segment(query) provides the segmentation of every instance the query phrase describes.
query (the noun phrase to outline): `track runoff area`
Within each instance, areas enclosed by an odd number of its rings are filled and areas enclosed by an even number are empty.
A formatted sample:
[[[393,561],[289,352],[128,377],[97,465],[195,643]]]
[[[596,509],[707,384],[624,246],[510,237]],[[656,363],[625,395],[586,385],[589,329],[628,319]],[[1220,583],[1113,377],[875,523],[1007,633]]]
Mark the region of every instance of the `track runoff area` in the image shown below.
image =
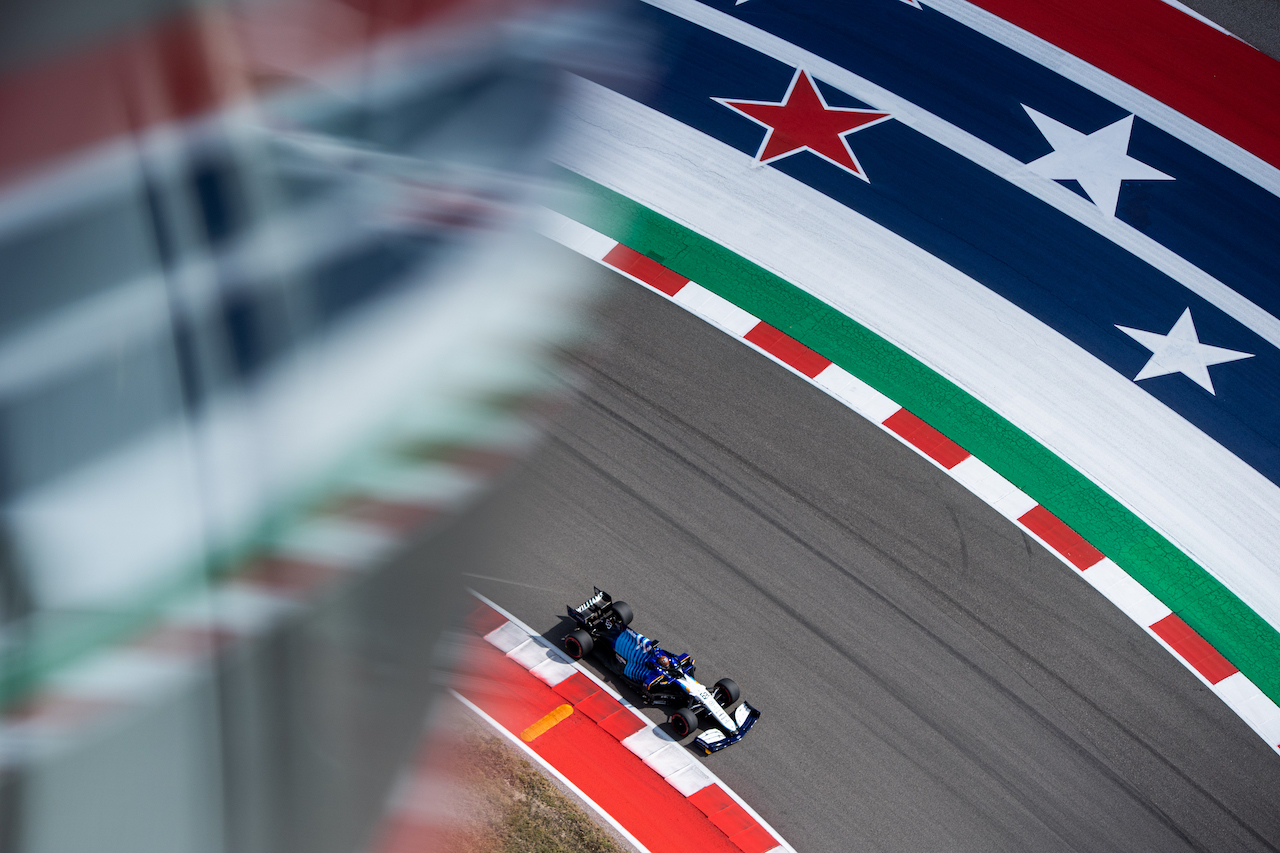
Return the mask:
[[[591,672],[575,662],[516,617],[474,592],[474,608],[469,617],[464,670],[467,674],[454,691],[456,697],[564,785],[638,850],[659,853],[697,850],[730,853],[793,853],[793,848],[740,797],[693,754]]]
[[[1158,0],[1127,6],[1122,14],[1140,14],[1147,46],[1159,46],[1163,37],[1194,41],[1205,48],[1171,62],[1169,52],[1099,44],[1087,20],[1116,12],[1086,4],[1047,4],[1026,15],[1015,4],[905,3],[922,13],[934,13],[932,36],[955,26],[968,28],[1006,61],[1038,63],[1129,114],[1110,123],[1076,119],[1070,123],[1023,103],[1024,116],[1050,146],[1050,154],[1008,156],[1016,143],[991,136],[947,112],[912,80],[891,92],[868,64],[852,73],[850,58],[777,10],[751,18],[739,6],[764,7],[763,0],[702,4],[655,0],[644,12],[691,37],[721,42],[703,54],[722,53],[689,70],[691,96],[667,81],[641,105],[591,80],[579,83],[582,143],[559,158],[578,188],[595,199],[594,214],[569,203],[544,214],[539,228],[552,239],[656,292],[805,379],[925,457],[1038,542],[1133,621],[1244,721],[1275,752],[1280,752],[1280,673],[1275,634],[1275,577],[1265,572],[1232,574],[1223,567],[1231,561],[1210,528],[1244,505],[1244,523],[1275,519],[1275,474],[1265,461],[1276,445],[1264,427],[1243,441],[1229,429],[1240,421],[1240,400],[1223,400],[1243,387],[1276,401],[1268,366],[1240,387],[1215,367],[1235,361],[1271,362],[1280,334],[1262,279],[1274,280],[1266,264],[1253,264],[1265,242],[1255,227],[1236,228],[1230,237],[1202,227],[1192,234],[1161,230],[1159,208],[1173,202],[1150,195],[1156,183],[1182,181],[1190,193],[1207,190],[1174,168],[1190,163],[1231,176],[1222,195],[1235,193],[1268,223],[1275,222],[1279,128],[1273,115],[1244,121],[1248,97],[1275,98],[1279,78],[1273,61]],[[767,202],[786,181],[805,186],[788,199],[831,214],[831,220],[879,234],[878,250],[891,245],[891,265],[909,270],[899,278],[921,280],[931,273],[954,278],[956,257],[917,224],[896,220],[882,200],[860,198],[833,186],[809,164],[788,169],[785,179],[762,169],[750,173],[758,187],[722,191],[720,168],[736,164],[723,146],[734,147],[760,164],[783,165],[798,150],[810,151],[871,187],[878,181],[856,157],[844,130],[836,134],[843,145],[824,150],[813,140],[769,142],[798,89],[816,110],[866,114],[868,128],[893,118],[978,167],[970,192],[979,192],[993,174],[1056,215],[1053,236],[1073,232],[1066,250],[1116,263],[1127,273],[1136,262],[1146,270],[1129,299],[1136,304],[1161,289],[1161,300],[1194,306],[1182,309],[1218,332],[1212,347],[1179,315],[1173,329],[1093,321],[1094,327],[1111,328],[1140,344],[1138,362],[1117,364],[1117,357],[1079,330],[1084,320],[1038,311],[1033,296],[1005,289],[978,265],[967,265],[964,273],[1027,316],[1017,322],[1054,340],[1051,347],[1076,347],[1133,383],[1166,375],[1186,385],[1142,386],[1165,410],[1162,420],[1181,419],[1199,429],[1187,452],[1215,444],[1236,459],[1229,473],[1210,476],[1245,498],[1205,510],[1200,533],[1172,535],[1170,522],[1143,503],[1142,489],[1116,488],[1096,473],[1099,457],[1078,453],[1069,441],[1053,449],[1073,472],[1074,488],[1100,503],[1112,502],[1125,524],[1095,525],[1054,488],[1009,466],[1009,451],[971,452],[973,430],[936,405],[896,399],[876,372],[851,363],[851,346],[832,346],[813,330],[839,315],[866,322],[877,306],[859,311],[844,294],[812,286],[813,270],[794,260],[780,261],[748,238],[731,236],[741,209],[730,202]],[[973,391],[1000,421],[1030,428],[1027,414],[1002,407],[999,396],[938,352],[916,345],[890,323],[872,323],[882,333],[875,345],[956,380],[960,398]],[[707,67],[745,45],[767,65],[783,65],[782,88],[768,101],[702,97],[722,82]],[[1070,147],[1106,129],[1118,139],[1120,170],[1101,180],[1106,164],[1081,154],[1068,166]],[[539,738],[583,710],[566,701],[520,730]],[[725,112],[706,119],[707,99],[769,130],[764,140],[727,126]],[[1163,171],[1132,156],[1140,148],[1156,161],[1155,151],[1171,139],[1184,147],[1160,161]],[[521,639],[520,647],[536,651],[532,666],[552,670],[549,653],[534,639]],[[605,702],[599,721],[640,720]],[[1179,339],[1198,365],[1161,348],[1166,339]],[[1225,96],[1197,70],[1239,83]],[[799,302],[810,296],[805,316],[788,315],[786,301]],[[683,762],[671,779],[704,774],[698,766]],[[682,157],[699,164],[703,174],[684,173],[674,162]],[[1071,285],[1045,275],[1040,294]],[[1221,256],[1244,254],[1241,269],[1228,269]],[[861,260],[850,264],[851,273],[882,273]],[[1274,523],[1244,547],[1270,543]],[[1149,138],[1139,146],[1133,130],[1135,117]],[[999,249],[989,241],[982,251],[1003,264]],[[1134,187],[1143,188],[1142,211],[1131,203]],[[804,226],[791,222],[779,230],[784,238]],[[1097,363],[1072,378],[1098,377]],[[1190,434],[1182,427],[1168,430],[1176,438]],[[839,88],[854,95],[838,105]],[[668,150],[652,144],[658,135],[668,142]],[[1170,138],[1152,142],[1152,128]],[[631,157],[631,175],[617,163]],[[1210,482],[1203,494],[1222,496]],[[1133,543],[1147,536],[1147,553]],[[1152,408],[1137,406],[1139,421]],[[769,843],[753,833],[750,844]],[[1016,444],[1028,438],[1012,429]]]

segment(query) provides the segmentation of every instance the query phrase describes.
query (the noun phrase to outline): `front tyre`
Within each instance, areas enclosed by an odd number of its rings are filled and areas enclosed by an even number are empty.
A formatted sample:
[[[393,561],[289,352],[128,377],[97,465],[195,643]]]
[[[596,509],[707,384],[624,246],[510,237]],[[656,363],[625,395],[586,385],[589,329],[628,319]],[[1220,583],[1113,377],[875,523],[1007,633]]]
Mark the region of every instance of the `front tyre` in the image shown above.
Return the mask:
[[[680,708],[672,712],[668,720],[670,727],[677,737],[682,738],[696,730],[698,723],[696,714],[688,708]]]
[[[591,652],[594,644],[591,636],[587,631],[578,629],[565,636],[562,643],[566,651],[573,660],[580,660]]]
[[[741,692],[737,684],[732,680],[728,678],[721,678],[714,686],[712,693],[715,699],[722,707],[727,708],[740,698]]]

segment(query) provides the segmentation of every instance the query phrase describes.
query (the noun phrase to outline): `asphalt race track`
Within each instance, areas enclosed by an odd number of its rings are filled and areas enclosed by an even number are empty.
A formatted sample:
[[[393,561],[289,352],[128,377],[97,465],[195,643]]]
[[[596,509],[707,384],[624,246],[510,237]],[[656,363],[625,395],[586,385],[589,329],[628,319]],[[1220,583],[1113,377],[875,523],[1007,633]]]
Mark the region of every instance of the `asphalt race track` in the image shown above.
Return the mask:
[[[1067,567],[914,452],[787,372],[653,294],[618,277],[596,347],[577,361],[581,384],[539,451],[460,533],[478,534],[488,548],[468,584],[556,640],[567,630],[564,605],[581,603],[596,584],[634,606],[636,629],[696,658],[702,681],[731,676],[765,715],[748,740],[706,761],[800,851],[1280,850],[1280,763],[1272,751],[1179,663]]]

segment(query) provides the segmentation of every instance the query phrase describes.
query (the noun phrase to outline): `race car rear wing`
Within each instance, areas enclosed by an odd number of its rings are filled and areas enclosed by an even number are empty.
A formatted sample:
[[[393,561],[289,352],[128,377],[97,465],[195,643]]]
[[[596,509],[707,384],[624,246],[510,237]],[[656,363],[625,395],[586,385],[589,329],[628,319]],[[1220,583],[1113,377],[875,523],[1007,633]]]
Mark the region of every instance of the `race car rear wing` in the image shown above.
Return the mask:
[[[567,614],[577,623],[589,629],[599,623],[603,614],[612,607],[612,599],[610,595],[597,587],[594,587],[594,595],[577,607],[566,606]]]

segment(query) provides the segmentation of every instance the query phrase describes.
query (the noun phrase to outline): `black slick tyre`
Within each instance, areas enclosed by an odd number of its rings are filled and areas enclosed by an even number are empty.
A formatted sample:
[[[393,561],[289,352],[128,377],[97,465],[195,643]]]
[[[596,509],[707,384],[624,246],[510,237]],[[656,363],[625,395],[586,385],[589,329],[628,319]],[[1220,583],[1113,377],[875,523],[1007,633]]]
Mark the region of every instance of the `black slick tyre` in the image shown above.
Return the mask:
[[[741,695],[740,689],[734,681],[728,678],[723,678],[716,682],[712,691],[714,699],[723,707],[727,708],[739,699]]]
[[[629,625],[634,617],[632,610],[626,602],[620,601],[616,601],[612,603],[612,607],[624,626]]]
[[[580,660],[591,652],[594,644],[591,636],[587,631],[578,629],[565,636],[562,643],[566,651],[573,660]]]
[[[668,721],[673,733],[682,738],[696,730],[698,723],[696,714],[688,708],[679,708],[670,714]]]

